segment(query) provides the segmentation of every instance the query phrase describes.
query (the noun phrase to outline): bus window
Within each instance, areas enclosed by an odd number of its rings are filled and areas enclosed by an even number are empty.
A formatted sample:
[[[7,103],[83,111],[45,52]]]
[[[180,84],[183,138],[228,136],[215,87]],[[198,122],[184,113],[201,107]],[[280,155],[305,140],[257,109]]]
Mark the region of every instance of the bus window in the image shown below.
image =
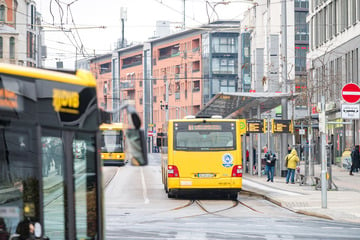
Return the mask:
[[[174,142],[175,144],[174,149],[177,150],[198,151],[207,150],[234,150],[236,146],[234,126],[229,123],[223,122],[215,124],[208,124],[202,123],[201,128],[200,127],[196,127],[196,123],[180,122],[176,124],[174,132]],[[208,129],[213,129],[211,131]]]
[[[39,202],[39,182],[40,182],[38,170],[39,169],[36,152],[36,146],[32,141],[35,135],[35,127],[30,125],[18,124],[0,122],[0,189],[7,189],[0,194],[0,214],[6,225],[9,234],[14,234],[18,224],[25,219],[29,219],[34,222],[40,220],[39,213],[40,209]]]
[[[73,146],[80,142],[83,148],[80,150],[84,153],[84,157],[80,160],[74,159],[73,164],[74,173],[73,175],[75,186],[75,198],[76,232],[76,239],[93,239],[97,234],[97,223],[98,213],[96,200],[96,196],[98,189],[96,175],[96,148],[94,135],[82,133],[77,133],[73,142]]]
[[[42,168],[42,173],[47,172],[43,177],[43,195],[44,217],[44,222],[43,229],[44,235],[52,239],[64,239],[65,235],[65,215],[64,192],[64,164],[63,143],[59,132],[46,130],[44,128],[41,139],[42,145],[42,157],[43,161]]]

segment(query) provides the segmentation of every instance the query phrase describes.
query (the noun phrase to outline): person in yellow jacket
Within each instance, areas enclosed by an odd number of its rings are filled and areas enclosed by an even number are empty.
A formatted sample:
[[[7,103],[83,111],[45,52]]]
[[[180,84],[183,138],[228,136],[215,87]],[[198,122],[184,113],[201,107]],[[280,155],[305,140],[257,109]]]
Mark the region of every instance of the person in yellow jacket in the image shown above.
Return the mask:
[[[288,185],[290,179],[291,181],[292,185],[293,184],[295,183],[294,178],[295,174],[295,170],[297,166],[298,161],[299,163],[299,158],[297,152],[295,148],[293,148],[290,153],[286,156],[285,160],[287,163],[287,171],[286,182]]]

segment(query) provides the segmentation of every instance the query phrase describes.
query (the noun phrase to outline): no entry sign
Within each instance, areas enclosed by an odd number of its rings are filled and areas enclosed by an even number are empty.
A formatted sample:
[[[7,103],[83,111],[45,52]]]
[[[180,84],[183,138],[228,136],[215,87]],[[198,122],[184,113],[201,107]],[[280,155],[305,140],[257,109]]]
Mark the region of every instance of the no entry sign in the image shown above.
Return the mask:
[[[346,102],[351,103],[357,103],[360,99],[360,88],[357,84],[351,83],[347,83],[342,89],[342,97]]]

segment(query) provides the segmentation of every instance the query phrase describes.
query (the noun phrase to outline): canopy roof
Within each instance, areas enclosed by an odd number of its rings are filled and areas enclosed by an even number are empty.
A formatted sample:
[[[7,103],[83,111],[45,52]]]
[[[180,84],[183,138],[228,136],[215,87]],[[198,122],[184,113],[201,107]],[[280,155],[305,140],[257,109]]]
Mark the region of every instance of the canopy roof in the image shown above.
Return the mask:
[[[289,100],[295,98],[297,94],[289,93],[274,93],[260,92],[256,93],[242,92],[237,92],[235,93],[219,93],[215,96],[197,113],[196,117],[206,117],[214,115],[219,115],[225,118],[249,118],[249,114],[252,109],[252,114],[257,114],[257,109],[260,104],[260,113],[266,112],[280,105],[281,105],[281,98],[286,98]]]

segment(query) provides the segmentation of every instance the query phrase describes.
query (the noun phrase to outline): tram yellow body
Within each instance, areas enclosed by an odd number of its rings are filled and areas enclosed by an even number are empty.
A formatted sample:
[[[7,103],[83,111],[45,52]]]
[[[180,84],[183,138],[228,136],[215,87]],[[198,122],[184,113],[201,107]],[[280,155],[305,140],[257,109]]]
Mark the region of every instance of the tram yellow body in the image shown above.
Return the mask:
[[[164,148],[162,159],[162,180],[166,191],[169,197],[175,197],[179,194],[185,193],[210,192],[227,194],[231,198],[236,198],[237,194],[242,189],[242,173],[243,169],[241,145],[241,135],[246,132],[246,124],[245,120],[233,119],[194,118],[192,119],[170,120],[168,124],[168,147]]]

